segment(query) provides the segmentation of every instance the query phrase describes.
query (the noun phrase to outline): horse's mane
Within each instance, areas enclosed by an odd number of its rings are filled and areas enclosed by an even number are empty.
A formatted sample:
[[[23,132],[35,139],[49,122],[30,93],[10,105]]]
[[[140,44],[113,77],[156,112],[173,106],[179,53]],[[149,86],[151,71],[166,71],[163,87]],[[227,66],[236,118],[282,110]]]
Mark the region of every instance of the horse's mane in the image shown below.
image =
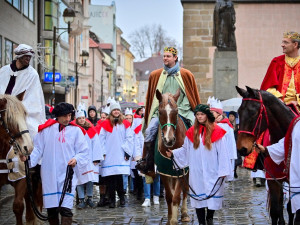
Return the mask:
[[[269,92],[262,90],[258,90],[264,97],[269,98],[267,99],[271,101],[264,102],[264,104],[269,105],[274,104],[278,104],[287,111],[291,113],[291,116],[295,116],[294,115],[292,111],[285,103],[275,96]]]
[[[27,114],[27,113],[24,106],[23,105],[15,96],[10,95],[0,94],[0,99],[6,99],[7,101],[6,106],[6,110],[5,114],[4,121],[6,124],[10,124],[10,126],[17,127],[18,127],[18,122],[20,119],[21,118],[25,118]]]

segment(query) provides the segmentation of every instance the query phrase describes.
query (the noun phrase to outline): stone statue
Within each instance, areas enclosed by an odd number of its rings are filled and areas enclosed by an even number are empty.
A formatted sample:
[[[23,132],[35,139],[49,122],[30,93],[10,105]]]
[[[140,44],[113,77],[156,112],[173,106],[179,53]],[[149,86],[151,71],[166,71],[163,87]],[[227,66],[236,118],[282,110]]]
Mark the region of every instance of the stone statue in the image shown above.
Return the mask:
[[[217,47],[219,51],[236,51],[235,29],[235,12],[232,1],[230,0],[217,0],[214,11],[214,28],[213,41],[213,45]]]

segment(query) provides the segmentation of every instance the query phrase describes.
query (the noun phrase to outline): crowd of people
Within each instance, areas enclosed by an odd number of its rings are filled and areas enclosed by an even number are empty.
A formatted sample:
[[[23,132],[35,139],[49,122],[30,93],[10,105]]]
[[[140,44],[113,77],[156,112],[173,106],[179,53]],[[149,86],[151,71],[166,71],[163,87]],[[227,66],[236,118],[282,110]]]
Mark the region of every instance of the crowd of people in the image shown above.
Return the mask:
[[[158,108],[159,104],[156,94],[157,89],[163,94],[168,93],[175,94],[180,89],[180,94],[176,99],[179,114],[188,128],[184,142],[180,148],[168,150],[167,155],[178,167],[183,168],[189,165],[189,182],[192,192],[191,205],[195,208],[199,224],[213,224],[214,211],[222,209],[225,183],[238,178],[237,168],[242,164],[242,159],[236,148],[236,141],[238,133],[237,112],[229,112],[228,118],[224,114],[221,102],[213,97],[208,100],[207,104],[200,104],[200,98],[194,76],[191,72],[179,66],[177,54],[177,50],[173,47],[164,48],[163,68],[154,71],[150,74],[145,107],[138,108],[134,113],[132,109],[127,109],[123,112],[119,103],[112,98],[107,99],[107,105],[101,109],[99,119],[97,110],[93,105],[87,108],[80,103],[75,111],[73,105],[63,102],[56,105],[52,111],[53,118],[45,120],[44,101],[41,87],[38,81],[38,74],[29,64],[30,60],[34,53],[31,47],[21,44],[15,50],[16,57],[14,61],[0,70],[0,88],[1,94],[8,94],[15,95],[25,90],[24,104],[29,116],[27,122],[31,136],[34,141],[34,148],[30,156],[30,163],[32,167],[41,163],[41,174],[43,186],[44,206],[50,215],[49,224],[59,224],[58,213],[62,216],[63,224],[72,224],[72,214],[73,200],[77,189],[78,201],[77,208],[96,207],[93,197],[93,188],[95,183],[99,185],[100,198],[96,206],[102,207],[107,205],[111,208],[116,208],[116,192],[120,200],[120,206],[126,206],[125,193],[129,190],[135,191],[137,200],[145,199],[141,205],[147,207],[151,205],[150,197],[151,193],[148,177],[154,178],[153,191],[153,204],[159,204],[160,186],[160,177],[154,163],[154,148],[160,122]],[[289,32],[284,34],[282,45],[284,55],[276,58],[272,61],[262,85],[261,89],[269,91],[295,110],[299,109],[299,85],[298,76],[300,72],[300,57],[298,52],[300,40],[300,35],[295,32]],[[278,144],[268,148],[258,145],[258,152],[269,153],[277,164],[284,160],[283,140]],[[70,192],[66,194],[63,204],[59,205],[65,178],[67,165],[74,168]],[[291,158],[291,179],[297,187],[299,182],[297,169],[299,165],[298,153],[292,153]],[[252,174],[257,186],[263,185],[265,176],[263,168],[256,166]],[[300,220],[299,194],[291,200],[293,211],[296,215],[295,223]],[[171,114],[170,109],[166,107],[167,115]],[[212,191],[217,186],[217,191],[211,196]],[[298,143],[294,135],[291,141]],[[20,157],[23,161],[27,159],[26,155]],[[292,148],[298,148],[296,143]],[[300,152],[296,149],[292,152]]]

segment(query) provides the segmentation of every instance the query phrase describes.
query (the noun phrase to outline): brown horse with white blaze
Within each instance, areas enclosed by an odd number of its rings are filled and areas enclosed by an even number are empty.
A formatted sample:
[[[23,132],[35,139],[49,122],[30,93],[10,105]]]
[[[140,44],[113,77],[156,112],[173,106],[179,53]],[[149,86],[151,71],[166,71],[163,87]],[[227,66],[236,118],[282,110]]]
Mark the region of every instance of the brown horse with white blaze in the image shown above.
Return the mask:
[[[156,89],[156,96],[159,101],[159,106],[158,110],[159,114],[159,123],[160,123],[158,139],[158,153],[156,154],[160,154],[165,158],[169,159],[166,154],[167,149],[174,149],[178,148],[182,146],[185,138],[186,128],[183,122],[178,114],[177,101],[180,95],[180,89],[178,89],[175,95],[169,94],[170,93],[162,94]],[[164,174],[159,171],[163,183],[165,188],[165,197],[167,202],[168,208],[168,220],[167,224],[172,225],[178,225],[178,210],[181,200],[181,193],[183,193],[182,205],[181,210],[181,221],[186,222],[190,221],[187,211],[187,191],[189,190],[188,183],[188,174],[184,174],[183,176],[171,176]]]
[[[22,103],[21,102],[23,98],[25,91],[24,92],[15,97],[10,95],[0,95],[0,159],[5,159],[12,146],[14,151],[22,154],[23,155],[27,155],[31,153],[33,149],[33,144],[27,127],[26,120],[27,113]],[[0,188],[5,184],[10,184],[14,187],[15,191],[15,196],[13,204],[13,211],[16,217],[16,225],[23,225],[22,217],[24,209],[23,199],[25,199],[26,209],[26,224],[37,224],[37,220],[34,214],[30,204],[29,197],[27,193],[27,188],[26,179],[24,178],[11,182],[8,179],[8,174],[2,173],[0,175]],[[41,190],[35,193],[40,196],[37,202],[41,209],[42,205],[42,201],[41,188],[37,189],[37,185],[33,185],[36,190]],[[0,169],[7,170],[6,164],[0,163]]]

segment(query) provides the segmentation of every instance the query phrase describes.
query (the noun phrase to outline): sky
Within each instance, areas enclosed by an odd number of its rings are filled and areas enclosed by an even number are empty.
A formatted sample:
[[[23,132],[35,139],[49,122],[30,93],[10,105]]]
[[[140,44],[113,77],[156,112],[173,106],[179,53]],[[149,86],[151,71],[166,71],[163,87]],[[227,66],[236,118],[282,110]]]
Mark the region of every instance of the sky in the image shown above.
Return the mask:
[[[183,31],[183,9],[180,0],[115,0],[116,6],[116,23],[118,27],[120,27],[123,32],[123,36],[130,44],[129,37],[130,33],[141,27],[145,25],[161,24],[167,35],[175,39],[182,47]],[[112,0],[91,0],[92,5],[110,5],[112,2]]]

